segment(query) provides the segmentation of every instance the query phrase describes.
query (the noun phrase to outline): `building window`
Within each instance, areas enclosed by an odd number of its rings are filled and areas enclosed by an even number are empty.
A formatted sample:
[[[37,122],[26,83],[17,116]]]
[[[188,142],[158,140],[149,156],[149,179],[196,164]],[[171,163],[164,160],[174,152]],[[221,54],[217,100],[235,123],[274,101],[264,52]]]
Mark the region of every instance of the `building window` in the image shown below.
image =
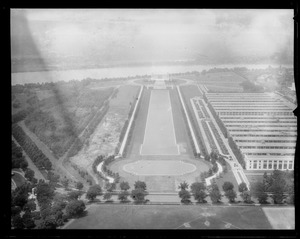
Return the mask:
[[[293,167],[293,162],[291,160],[289,163],[289,169],[292,169]]]
[[[279,162],[278,169],[282,169],[282,161],[280,160]]]
[[[267,162],[265,160],[263,163],[263,169],[267,169]]]

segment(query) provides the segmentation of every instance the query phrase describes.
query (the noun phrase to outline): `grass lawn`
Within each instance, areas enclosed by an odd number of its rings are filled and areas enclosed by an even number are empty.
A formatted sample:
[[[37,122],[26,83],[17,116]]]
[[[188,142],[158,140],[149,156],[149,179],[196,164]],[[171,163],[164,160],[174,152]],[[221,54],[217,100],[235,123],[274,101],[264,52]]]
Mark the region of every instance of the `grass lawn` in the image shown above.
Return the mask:
[[[260,207],[234,207],[212,206],[202,207],[204,206],[162,205],[107,205],[103,204],[101,205],[92,205],[88,210],[87,216],[75,220],[65,229],[183,229],[187,227],[194,229],[224,229],[228,228],[235,229],[272,229],[271,225]],[[205,224],[206,221],[210,222],[208,226]]]
[[[268,207],[263,207],[263,210],[269,220],[269,221],[274,229],[295,229],[295,208],[291,207],[292,208],[285,208],[287,207],[282,208]]]

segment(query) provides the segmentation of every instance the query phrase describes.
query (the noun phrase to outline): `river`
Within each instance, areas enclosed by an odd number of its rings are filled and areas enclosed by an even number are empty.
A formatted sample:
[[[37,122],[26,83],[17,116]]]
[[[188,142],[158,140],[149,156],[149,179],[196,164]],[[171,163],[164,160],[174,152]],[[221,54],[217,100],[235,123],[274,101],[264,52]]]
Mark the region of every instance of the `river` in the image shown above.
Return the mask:
[[[225,64],[223,65],[176,65],[154,66],[145,66],[123,67],[104,68],[90,69],[67,70],[55,71],[48,71],[28,72],[24,72],[12,73],[11,82],[12,85],[21,84],[32,83],[36,83],[55,82],[60,81],[81,80],[87,78],[94,78],[99,79],[118,77],[129,77],[139,75],[163,74],[174,73],[182,73],[186,72],[207,70],[215,67],[222,68],[245,67],[249,69],[262,69],[266,68],[270,65],[273,67],[278,67],[278,65],[270,64]],[[285,66],[288,67],[293,67],[291,66]]]

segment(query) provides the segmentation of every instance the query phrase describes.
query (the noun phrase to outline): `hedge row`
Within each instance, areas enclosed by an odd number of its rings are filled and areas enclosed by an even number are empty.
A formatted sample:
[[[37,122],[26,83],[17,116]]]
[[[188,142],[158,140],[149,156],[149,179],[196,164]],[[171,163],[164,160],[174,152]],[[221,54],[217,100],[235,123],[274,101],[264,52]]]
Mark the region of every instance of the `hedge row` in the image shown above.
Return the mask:
[[[107,165],[114,161],[114,157],[113,155],[109,156],[106,158],[102,155],[101,155],[97,157],[93,163],[92,168],[93,168],[93,172],[101,178],[105,180],[106,181],[108,181],[108,179],[97,170],[97,166],[102,162],[104,161],[102,168],[105,173],[109,176],[114,178],[116,183],[118,183],[120,178],[119,174],[113,172],[107,168]]]
[[[203,141],[204,141],[202,137],[197,129],[199,128],[198,124],[195,120],[194,114],[190,111],[189,102],[188,103],[189,99],[185,94],[183,90],[182,93],[183,96],[183,101],[186,107],[186,110],[190,120],[192,126],[194,130],[195,136],[199,145],[201,151],[204,156],[208,155],[209,154],[206,149],[203,143]],[[188,132],[190,139],[192,139],[190,129],[189,129],[186,117],[184,117],[185,119],[186,125],[188,128]],[[197,155],[194,144],[192,143],[194,154],[196,157]],[[185,114],[183,108],[182,106],[182,109],[184,116]]]
[[[219,117],[218,115],[210,103],[211,102],[207,102],[208,106],[208,107],[213,115],[217,123],[223,134],[225,138],[228,138],[229,135],[228,134],[227,128],[226,127],[222,121]]]
[[[244,169],[245,169],[245,165],[244,156],[239,148],[231,136],[228,139],[229,146],[230,146],[232,150],[235,155],[235,156]]]
[[[52,163],[35,144],[31,139],[23,130],[19,125],[15,124],[12,128],[12,135],[30,158],[39,170],[51,170],[52,168]]]

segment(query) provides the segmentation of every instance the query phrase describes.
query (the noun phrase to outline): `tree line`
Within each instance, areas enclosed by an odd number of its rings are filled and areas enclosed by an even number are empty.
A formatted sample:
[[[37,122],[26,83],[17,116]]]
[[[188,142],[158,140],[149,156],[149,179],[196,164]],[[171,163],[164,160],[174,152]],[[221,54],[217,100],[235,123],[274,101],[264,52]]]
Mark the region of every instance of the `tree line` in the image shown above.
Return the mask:
[[[43,170],[48,170],[48,171],[52,169],[52,163],[35,144],[26,134],[23,130],[19,125],[13,125],[12,129],[12,133],[14,137],[17,141],[22,147],[26,153],[37,167],[38,169]]]

